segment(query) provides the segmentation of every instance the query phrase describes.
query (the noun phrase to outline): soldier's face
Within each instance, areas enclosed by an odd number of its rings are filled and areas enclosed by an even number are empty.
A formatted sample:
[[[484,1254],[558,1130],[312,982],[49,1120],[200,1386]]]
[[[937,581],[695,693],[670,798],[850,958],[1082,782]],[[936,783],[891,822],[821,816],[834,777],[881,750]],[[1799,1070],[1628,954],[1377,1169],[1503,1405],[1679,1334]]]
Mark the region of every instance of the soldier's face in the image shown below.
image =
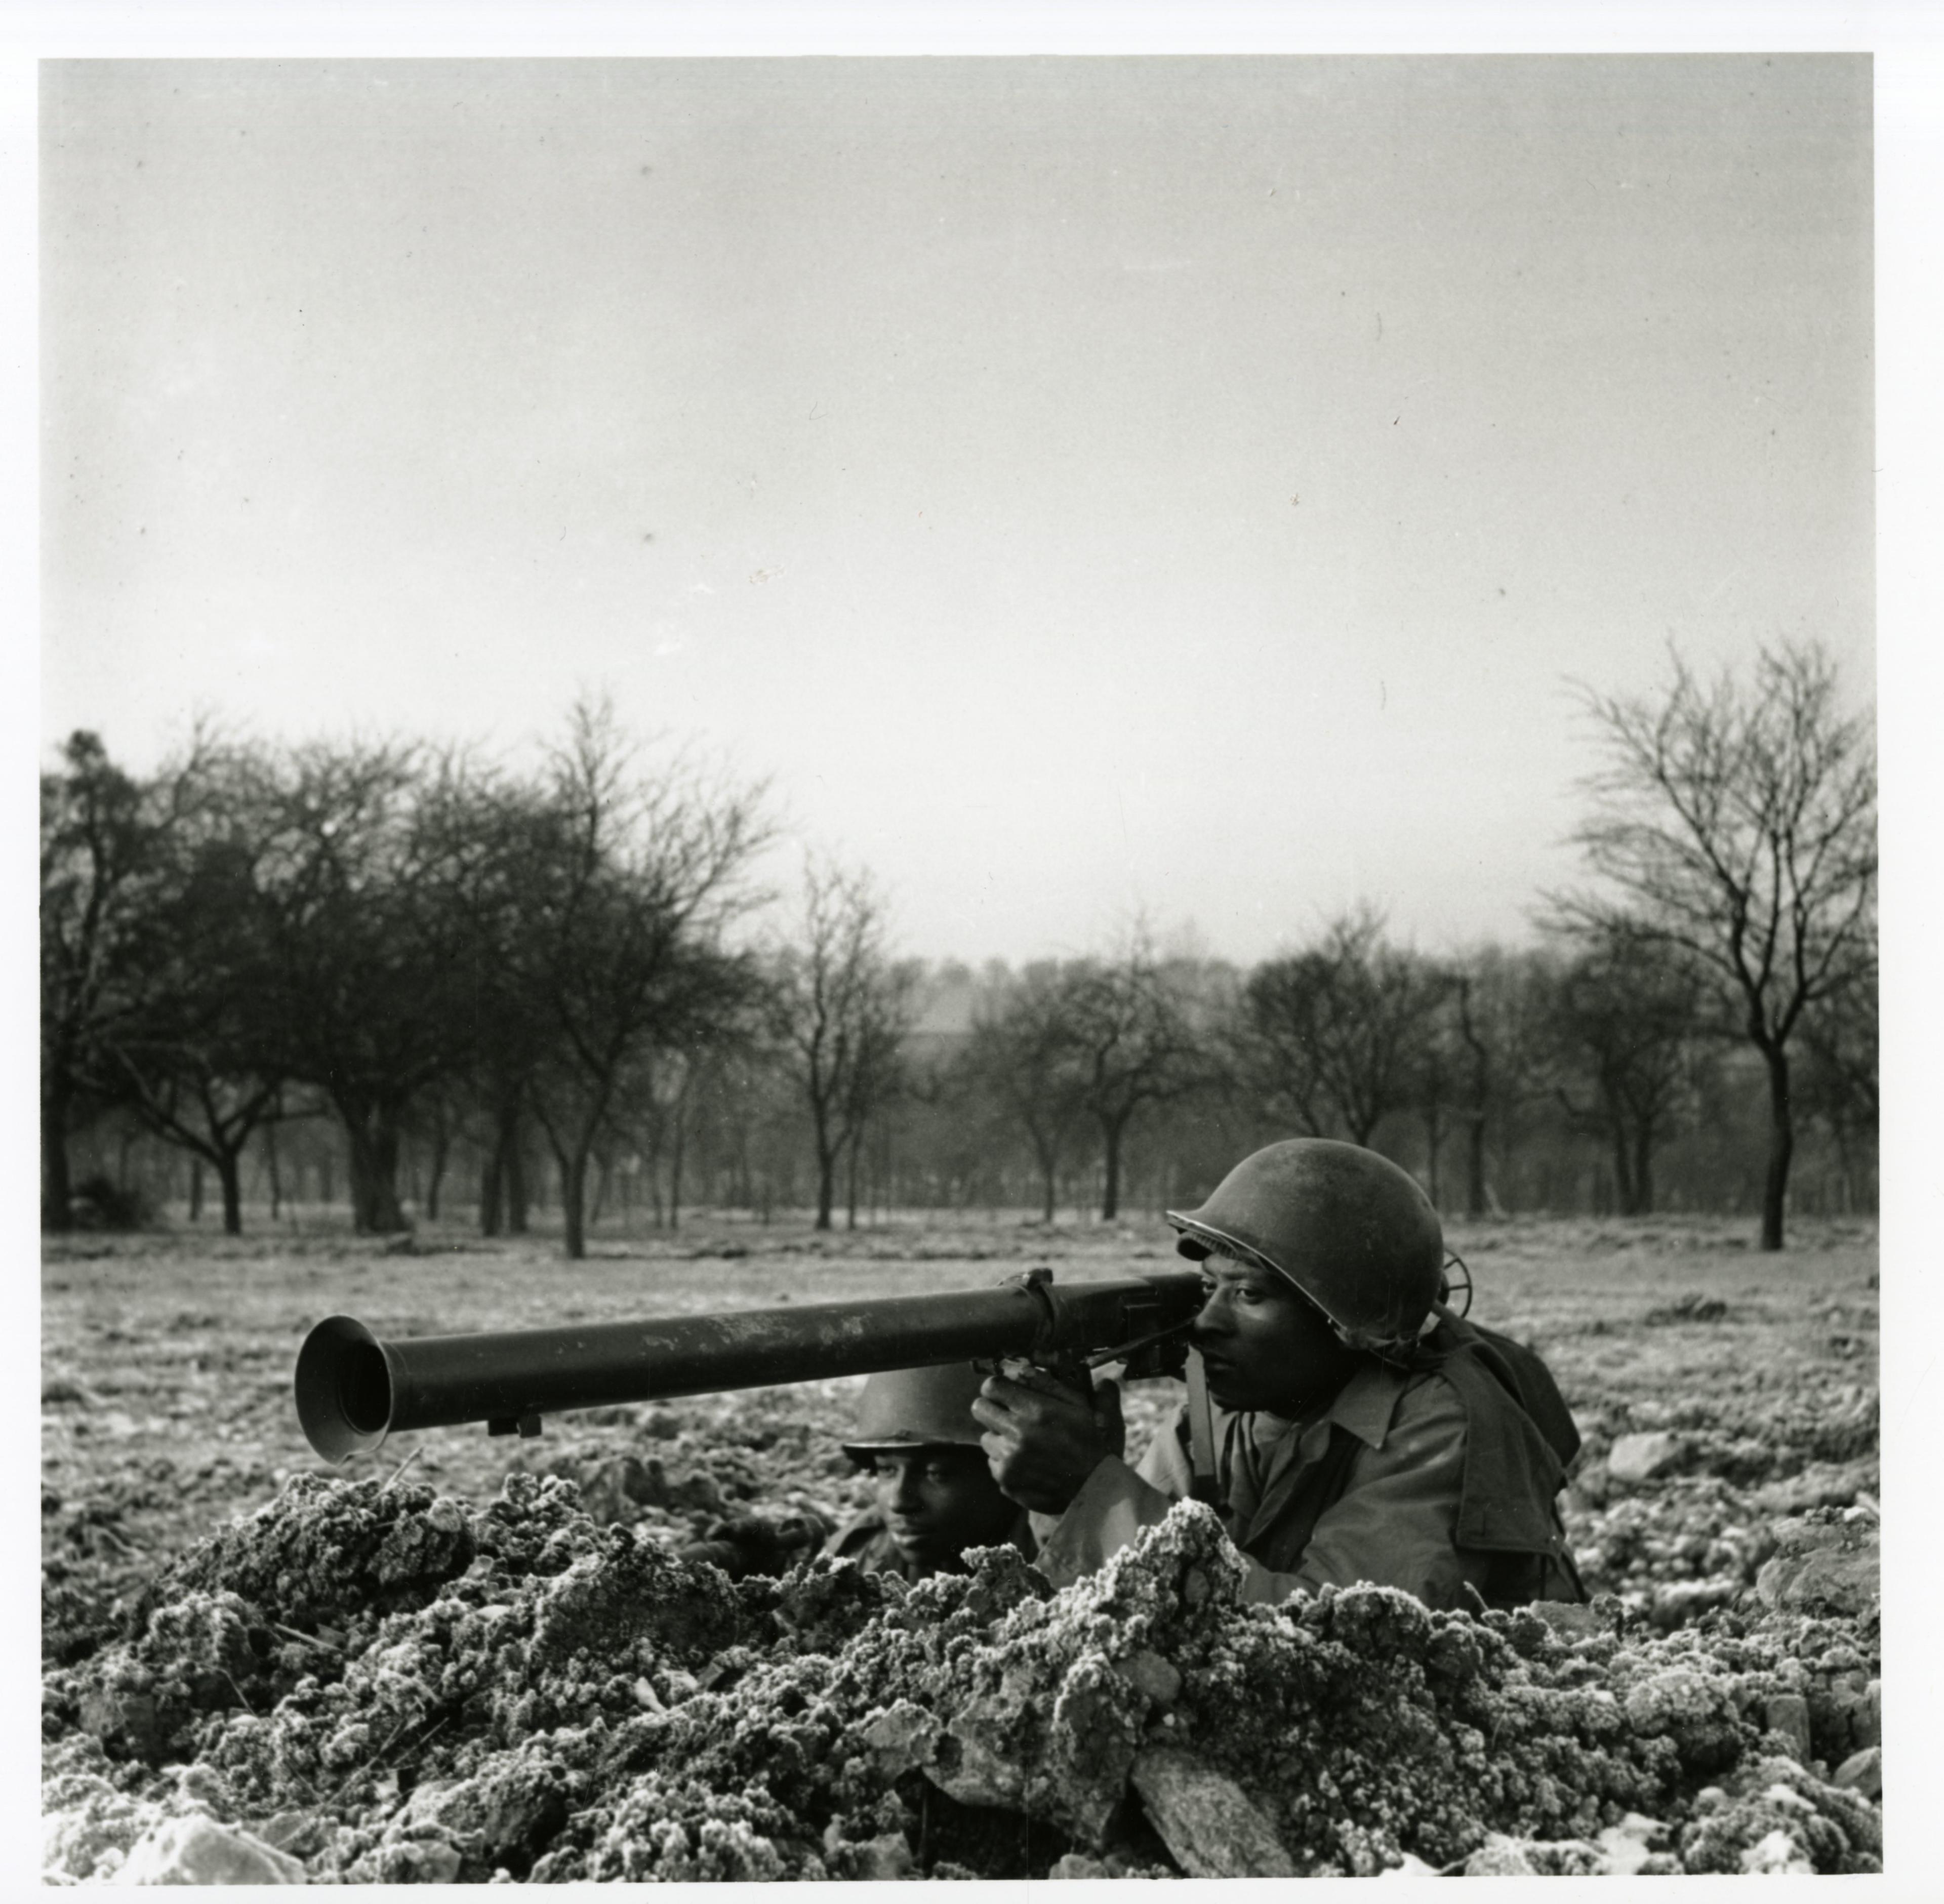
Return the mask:
[[[1010,1531],[1018,1509],[997,1487],[981,1450],[931,1447],[906,1453],[881,1453],[873,1457],[873,1478],[877,1503],[894,1542],[907,1560],[926,1571],[955,1569],[967,1547],[1001,1544]]]
[[[1290,1417],[1332,1397],[1358,1365],[1360,1357],[1339,1340],[1319,1311],[1281,1276],[1263,1267],[1213,1256],[1202,1264],[1204,1304],[1190,1338],[1202,1356],[1210,1396],[1219,1406],[1232,1412],[1265,1411]]]

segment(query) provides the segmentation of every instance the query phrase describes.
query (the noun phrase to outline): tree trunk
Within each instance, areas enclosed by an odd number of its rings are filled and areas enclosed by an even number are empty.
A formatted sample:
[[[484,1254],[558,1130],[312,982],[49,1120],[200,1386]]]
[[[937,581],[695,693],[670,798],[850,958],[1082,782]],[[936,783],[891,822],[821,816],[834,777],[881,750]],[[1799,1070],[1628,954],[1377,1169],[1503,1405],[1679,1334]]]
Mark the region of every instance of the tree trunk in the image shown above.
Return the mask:
[[[1487,1214],[1488,1202],[1486,1167],[1486,1121],[1482,1115],[1471,1120],[1467,1137],[1467,1214],[1474,1218],[1481,1217]]]
[[[1631,1158],[1624,1122],[1616,1113],[1611,1127],[1614,1183],[1618,1214],[1628,1217],[1637,1213]]]
[[[57,1085],[43,1093],[42,1107],[42,1228],[52,1233],[66,1233],[72,1228],[71,1174],[66,1139],[70,1097],[64,1086]]]
[[[214,1161],[218,1175],[223,1206],[223,1229],[226,1235],[239,1235],[242,1233],[241,1218],[241,1160],[238,1152],[223,1152]]]
[[[264,1157],[270,1192],[270,1213],[273,1225],[281,1218],[281,1195],[278,1153],[275,1135],[275,1124],[274,1119],[264,1125],[263,1133]]]
[[[358,1234],[392,1235],[409,1229],[398,1195],[397,1177],[400,1146],[395,1114],[391,1106],[380,1104],[364,1107],[361,1115],[343,1114],[347,1138],[354,1229]]]
[[[481,1167],[479,1217],[481,1235],[497,1236],[503,1233],[523,1233],[524,1224],[524,1188],[519,1176],[519,1106],[517,1094],[502,1093],[494,1106],[488,1150]]]
[[[829,1108],[826,1100],[812,1091],[811,1098],[814,1146],[817,1162],[818,1180],[817,1206],[814,1228],[820,1232],[830,1230],[835,1195],[835,1175],[841,1143],[832,1140],[829,1127]]]
[[[1471,1007],[1472,980],[1469,974],[1460,974],[1456,984],[1460,1035],[1471,1057],[1469,1100],[1466,1115],[1467,1129],[1466,1210],[1468,1216],[1477,1219],[1488,1213],[1485,1163],[1485,1134],[1490,1093],[1490,1054],[1473,1020]]]
[[[1832,1124],[1832,1135],[1838,1162],[1837,1181],[1841,1213],[1845,1216],[1853,1215],[1856,1206],[1852,1154],[1845,1121],[1838,1121]]]
[[[1104,1125],[1105,1152],[1101,1219],[1103,1222],[1115,1220],[1118,1217],[1120,1195],[1121,1127],[1117,1124]]]
[[[525,1151],[516,1121],[509,1130],[502,1161],[506,1231],[509,1235],[524,1236],[528,1233],[531,1199],[525,1165]]]
[[[685,1139],[685,1120],[681,1105],[678,1103],[672,1126],[667,1207],[669,1229],[672,1232],[679,1229],[679,1207],[682,1197]]]
[[[860,1130],[853,1133],[848,1148],[846,1169],[847,1230],[854,1231],[857,1226],[860,1155],[863,1133]]]
[[[436,1221],[438,1218],[441,1189],[448,1163],[451,1137],[442,1113],[435,1124],[425,1201],[425,1214],[428,1221]]]
[[[820,1232],[832,1230],[835,1195],[836,1150],[826,1146],[820,1135],[817,1147],[818,1178],[817,1206],[814,1228]]]
[[[496,1237],[501,1233],[503,1225],[503,1188],[501,1155],[497,1143],[484,1155],[481,1164],[478,1200],[478,1220],[481,1234],[484,1237]]]
[[[201,1212],[203,1182],[202,1164],[201,1158],[192,1157],[190,1161],[190,1171],[188,1205],[188,1219],[192,1223],[199,1221]]]
[[[1783,1247],[1786,1197],[1793,1146],[1793,1133],[1788,1063],[1785,1050],[1778,1044],[1761,1047],[1768,1073],[1770,1112],[1770,1140],[1762,1199],[1760,1247],[1763,1251],[1778,1251]]]
[[[585,1210],[588,1152],[586,1144],[579,1144],[571,1153],[561,1157],[561,1197],[564,1224],[564,1253],[569,1260],[582,1260],[586,1254]]]
[[[1643,1119],[1636,1129],[1633,1168],[1634,1214],[1644,1216],[1653,1213],[1655,1201],[1652,1170],[1653,1132],[1652,1123]]]

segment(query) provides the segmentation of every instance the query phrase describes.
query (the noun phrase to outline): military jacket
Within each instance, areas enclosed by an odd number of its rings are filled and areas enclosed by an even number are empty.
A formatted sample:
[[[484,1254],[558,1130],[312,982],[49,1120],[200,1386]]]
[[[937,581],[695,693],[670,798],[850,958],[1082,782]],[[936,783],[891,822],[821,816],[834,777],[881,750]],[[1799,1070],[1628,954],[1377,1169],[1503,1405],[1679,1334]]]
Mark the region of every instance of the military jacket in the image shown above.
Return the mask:
[[[1472,1593],[1502,1607],[1540,1598],[1583,1599],[1555,1500],[1578,1436],[1543,1364],[1518,1346],[1447,1318],[1410,1369],[1367,1359],[1327,1406],[1305,1420],[1214,1410],[1215,1502],[1226,1529],[1249,1564],[1244,1598],[1272,1602],[1324,1586],[1367,1582],[1404,1589],[1435,1607],[1467,1604]],[[1063,1515],[1032,1517],[1041,1543],[1038,1564],[1057,1586],[1091,1572],[1193,1490],[1186,1410],[1166,1419],[1137,1469],[1116,1459],[1101,1462]]]

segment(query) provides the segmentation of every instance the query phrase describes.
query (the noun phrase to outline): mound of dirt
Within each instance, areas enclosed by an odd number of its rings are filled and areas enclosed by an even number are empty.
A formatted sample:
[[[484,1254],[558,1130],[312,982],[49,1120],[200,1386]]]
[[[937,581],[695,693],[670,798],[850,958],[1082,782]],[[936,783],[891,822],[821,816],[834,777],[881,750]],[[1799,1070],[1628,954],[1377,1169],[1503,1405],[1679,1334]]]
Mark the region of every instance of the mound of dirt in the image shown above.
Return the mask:
[[[311,1878],[350,1881],[1370,1873],[1521,1861],[1527,1869],[1875,1869],[1881,1847],[1876,1807],[1818,1771],[1867,1746],[1881,1695],[1875,1614],[1819,1603],[1707,1615],[1663,1636],[1610,1597],[1590,1608],[1434,1614],[1406,1595],[1367,1587],[1270,1609],[1241,1602],[1239,1562],[1209,1510],[1187,1503],[1097,1576],[1057,1594],[1009,1548],[913,1587],[826,1560],[741,1584],[675,1558],[650,1525],[598,1524],[562,1478],[517,1475],[483,1508],[411,1485],[303,1480],[186,1554],[131,1608],[119,1637],[46,1676],[45,1792],[49,1878],[76,1881],[169,1869],[170,1857],[297,1859]]]

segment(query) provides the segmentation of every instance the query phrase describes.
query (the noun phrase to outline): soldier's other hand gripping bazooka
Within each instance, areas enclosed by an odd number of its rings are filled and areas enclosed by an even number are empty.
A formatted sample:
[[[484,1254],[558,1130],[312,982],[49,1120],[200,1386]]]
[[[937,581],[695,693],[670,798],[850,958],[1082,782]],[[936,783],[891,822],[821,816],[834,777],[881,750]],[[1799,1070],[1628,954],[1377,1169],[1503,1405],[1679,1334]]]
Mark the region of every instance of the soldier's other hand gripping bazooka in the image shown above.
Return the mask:
[[[1189,1326],[1202,1305],[1199,1275],[1192,1272],[1056,1286],[1050,1269],[1037,1269],[980,1290],[611,1323],[384,1341],[351,1317],[330,1316],[312,1328],[300,1352],[294,1377],[297,1414],[315,1451],[334,1462],[377,1450],[392,1432],[484,1421],[492,1434],[537,1435],[548,1413],[960,1361],[1026,1358],[1085,1389],[1094,1368],[1118,1361],[1132,1377],[1183,1373]]]

